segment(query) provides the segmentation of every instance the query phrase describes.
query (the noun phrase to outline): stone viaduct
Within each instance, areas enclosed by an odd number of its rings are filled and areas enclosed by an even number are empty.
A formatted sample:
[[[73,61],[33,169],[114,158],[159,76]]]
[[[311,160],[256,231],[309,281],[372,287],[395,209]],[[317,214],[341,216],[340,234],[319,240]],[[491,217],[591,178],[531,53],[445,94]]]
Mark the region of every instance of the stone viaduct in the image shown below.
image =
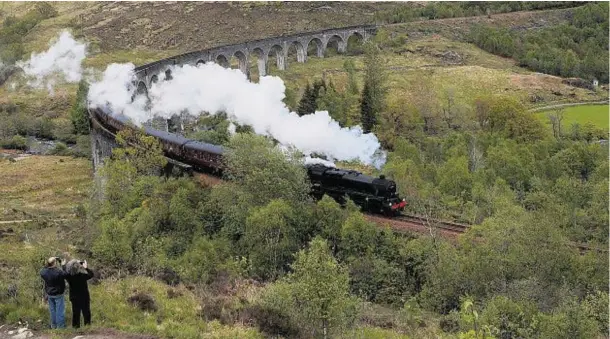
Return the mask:
[[[326,50],[332,46],[336,46],[338,53],[346,52],[349,38],[355,37],[364,42],[377,33],[377,26],[370,25],[338,28],[335,28],[312,32],[306,32],[216,47],[175,56],[137,67],[135,70],[137,87],[137,94],[147,94],[151,84],[161,79],[171,79],[171,66],[188,64],[196,66],[202,63],[215,62],[225,67],[230,67],[230,59],[237,58],[239,69],[249,77],[250,73],[250,59],[256,56],[259,76],[266,75],[270,56],[275,58],[278,70],[286,70],[289,50],[296,50],[296,62],[306,63],[309,49],[315,49],[315,56],[324,57]],[[91,133],[93,166],[95,171],[102,165],[104,159],[112,155],[112,149],[117,146],[113,135],[91,116]],[[171,159],[167,159],[176,166],[183,166],[186,164],[177,164]],[[167,126],[161,129],[167,130]]]
[[[296,50],[296,61],[300,63],[306,63],[309,49],[315,49],[316,57],[324,57],[326,51],[331,45],[336,46],[338,54],[346,52],[349,38],[354,37],[364,42],[375,34],[377,29],[375,25],[364,25],[329,29],[313,32],[306,32],[289,35],[268,38],[236,44],[221,46],[178,55],[145,65],[140,66],[135,69],[137,79],[138,93],[146,93],[152,84],[160,79],[171,79],[171,66],[188,64],[195,66],[208,62],[215,62],[224,67],[230,67],[230,63],[233,58],[237,60],[239,69],[249,77],[250,73],[250,62],[252,58],[256,58],[259,77],[267,74],[269,58],[274,57],[278,70],[285,70],[287,66],[289,51]]]

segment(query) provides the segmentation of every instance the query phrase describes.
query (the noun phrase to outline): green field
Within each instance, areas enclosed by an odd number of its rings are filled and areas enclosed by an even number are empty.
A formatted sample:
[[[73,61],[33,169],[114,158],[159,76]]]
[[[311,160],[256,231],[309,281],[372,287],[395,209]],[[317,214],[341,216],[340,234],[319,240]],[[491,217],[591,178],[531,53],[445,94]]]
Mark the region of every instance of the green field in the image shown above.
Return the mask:
[[[584,105],[580,106],[564,107],[564,119],[562,123],[563,126],[570,126],[575,123],[583,125],[590,123],[599,128],[608,129],[609,123],[609,105]],[[536,113],[537,117],[547,124],[551,125],[547,115],[550,111],[544,111]]]

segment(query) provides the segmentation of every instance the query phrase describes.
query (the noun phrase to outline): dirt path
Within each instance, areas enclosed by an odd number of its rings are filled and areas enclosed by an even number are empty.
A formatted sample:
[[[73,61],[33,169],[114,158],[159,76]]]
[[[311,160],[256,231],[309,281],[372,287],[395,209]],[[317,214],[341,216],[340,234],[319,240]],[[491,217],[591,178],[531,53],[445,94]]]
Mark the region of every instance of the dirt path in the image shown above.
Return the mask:
[[[609,101],[590,101],[592,102],[588,102],[568,103],[551,105],[540,107],[538,107],[530,109],[530,112],[535,112],[548,110],[557,108],[573,106],[588,105],[605,105],[609,104]]]
[[[70,219],[20,219],[18,220],[10,220],[0,221],[0,225],[7,224],[12,224],[25,223],[30,222],[43,220],[45,221],[58,222],[72,220]]]
[[[157,337],[150,335],[124,333],[110,328],[98,328],[76,331],[69,328],[60,332],[54,333],[51,331],[44,331],[46,332],[32,330],[25,327],[20,328],[15,326],[4,325],[0,325],[0,339],[18,339],[22,338],[39,339],[156,339]]]

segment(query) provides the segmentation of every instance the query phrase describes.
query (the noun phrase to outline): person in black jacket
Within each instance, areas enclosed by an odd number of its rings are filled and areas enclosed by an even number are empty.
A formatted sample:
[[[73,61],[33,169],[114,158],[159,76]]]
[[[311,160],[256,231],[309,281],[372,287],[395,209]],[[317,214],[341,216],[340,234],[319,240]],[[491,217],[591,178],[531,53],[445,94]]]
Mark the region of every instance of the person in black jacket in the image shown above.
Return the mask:
[[[52,257],[47,260],[46,267],[41,270],[40,274],[43,280],[44,280],[45,290],[49,307],[51,322],[51,328],[65,328],[65,308],[64,297],[66,272],[59,267],[61,264],[60,259],[56,257]]]
[[[91,321],[90,304],[90,298],[87,281],[93,277],[93,273],[87,266],[87,262],[74,259],[66,264],[66,279],[69,284],[69,296],[72,306],[72,325],[75,329],[80,327],[80,316],[82,312],[84,320],[84,325],[90,325]]]

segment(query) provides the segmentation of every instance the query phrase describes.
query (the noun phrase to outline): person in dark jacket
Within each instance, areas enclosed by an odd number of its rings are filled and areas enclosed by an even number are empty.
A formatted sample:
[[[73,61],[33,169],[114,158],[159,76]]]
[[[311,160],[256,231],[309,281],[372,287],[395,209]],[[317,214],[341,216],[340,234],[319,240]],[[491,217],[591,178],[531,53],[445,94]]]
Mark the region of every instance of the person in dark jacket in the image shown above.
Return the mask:
[[[66,272],[60,268],[61,263],[59,259],[60,258],[52,257],[47,260],[46,267],[41,270],[40,275],[44,281],[45,289],[45,293],[47,297],[51,320],[51,328],[65,328],[65,307],[64,296]]]
[[[91,323],[90,298],[87,281],[93,277],[93,273],[87,266],[87,262],[83,260],[83,262],[73,259],[66,264],[66,279],[69,285],[69,296],[72,306],[72,325],[75,329],[80,327],[80,317],[82,312],[85,327]]]

